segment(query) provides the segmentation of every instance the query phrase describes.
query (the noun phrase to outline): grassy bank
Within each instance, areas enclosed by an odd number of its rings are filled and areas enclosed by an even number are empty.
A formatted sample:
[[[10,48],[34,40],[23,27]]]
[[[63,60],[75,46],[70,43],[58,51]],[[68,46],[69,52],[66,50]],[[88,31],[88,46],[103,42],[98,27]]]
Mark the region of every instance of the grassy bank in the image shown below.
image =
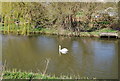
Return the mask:
[[[118,32],[118,31],[107,28],[101,29],[102,30],[98,30],[91,32],[75,32],[67,30],[61,29],[55,29],[51,28],[53,29],[48,28],[44,28],[38,29],[37,28],[26,30],[28,29],[25,30],[17,28],[15,29],[11,29],[0,27],[0,30],[2,34],[8,34],[12,33],[10,34],[21,35],[25,35],[29,36],[41,34],[45,34],[56,35],[71,36],[75,36],[90,37],[99,37],[99,34],[103,32],[108,32],[113,33]]]
[[[3,73],[3,74],[2,78],[5,79],[97,79],[95,78],[81,77],[70,76],[66,76],[62,75],[59,77],[58,77],[47,75],[42,74],[38,73],[28,72],[14,71],[6,71],[4,72]]]

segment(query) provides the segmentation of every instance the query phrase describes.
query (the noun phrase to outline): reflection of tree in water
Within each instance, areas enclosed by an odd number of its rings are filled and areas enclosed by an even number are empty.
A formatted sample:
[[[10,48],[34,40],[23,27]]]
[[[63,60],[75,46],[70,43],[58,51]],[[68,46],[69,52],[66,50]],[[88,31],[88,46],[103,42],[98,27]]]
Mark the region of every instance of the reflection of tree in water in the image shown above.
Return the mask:
[[[92,43],[92,39],[88,38],[90,39],[84,38],[86,39],[82,38],[78,41],[80,41],[79,44],[81,46],[82,52],[81,54],[82,58],[81,59],[82,63],[81,68],[82,66],[81,74],[87,76],[87,75],[89,72],[90,71],[91,71],[95,68],[91,68],[95,65],[92,64],[94,64],[93,61],[94,61],[92,55],[93,57],[93,50],[92,46],[93,48]],[[87,73],[87,72],[88,72],[88,73]]]

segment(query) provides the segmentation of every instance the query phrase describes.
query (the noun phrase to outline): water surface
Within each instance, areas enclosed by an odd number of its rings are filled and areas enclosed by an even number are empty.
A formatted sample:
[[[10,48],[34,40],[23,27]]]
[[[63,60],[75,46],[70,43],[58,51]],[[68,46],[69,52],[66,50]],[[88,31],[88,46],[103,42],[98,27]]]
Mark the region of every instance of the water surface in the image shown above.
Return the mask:
[[[2,42],[3,40],[2,47],[3,51],[2,58],[3,62],[7,61],[6,62],[6,67],[7,69],[11,69],[15,68],[19,70],[26,71],[41,72],[39,73],[44,72],[46,64],[46,59],[49,59],[49,62],[50,60],[46,74],[56,75],[57,76],[66,75],[86,77],[95,77],[101,79],[116,79],[118,76],[118,49],[120,49],[120,47],[118,47],[118,41],[120,41],[116,39],[112,40],[114,39],[107,40],[109,39],[88,38],[80,37],[72,37],[54,36],[42,35],[31,37],[23,36],[3,35],[2,36]],[[60,55],[58,51],[58,45],[62,45],[60,46],[65,47],[69,50],[68,54],[64,55]]]

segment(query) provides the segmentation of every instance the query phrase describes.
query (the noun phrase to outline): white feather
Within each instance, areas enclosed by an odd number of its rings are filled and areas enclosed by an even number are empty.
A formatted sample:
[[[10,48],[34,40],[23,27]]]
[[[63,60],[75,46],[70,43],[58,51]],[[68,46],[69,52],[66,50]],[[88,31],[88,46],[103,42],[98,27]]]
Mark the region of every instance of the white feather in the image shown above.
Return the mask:
[[[68,51],[68,49],[66,48],[61,49],[61,46],[59,44],[59,53],[66,54]]]

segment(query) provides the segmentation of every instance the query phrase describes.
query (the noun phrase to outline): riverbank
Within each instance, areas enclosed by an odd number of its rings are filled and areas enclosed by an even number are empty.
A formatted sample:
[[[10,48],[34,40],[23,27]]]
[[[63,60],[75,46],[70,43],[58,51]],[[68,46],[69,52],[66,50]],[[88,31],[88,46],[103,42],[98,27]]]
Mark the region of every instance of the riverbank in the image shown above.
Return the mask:
[[[69,36],[85,37],[100,37],[100,33],[104,32],[109,33],[118,33],[118,31],[117,30],[113,30],[108,28],[105,28],[103,29],[90,32],[75,32],[67,30],[59,29],[53,29],[47,28],[37,29],[33,29],[22,31],[24,30],[18,29],[14,29],[16,30],[8,29],[10,30],[6,29],[0,28],[1,33],[4,34],[8,34],[23,35],[30,36],[42,34],[54,35]]]
[[[7,71],[3,72],[2,80],[3,79],[86,79],[84,80],[92,79],[93,80],[97,78],[82,77],[68,76],[61,75],[60,77],[53,76],[45,74],[46,75],[38,73],[28,72],[17,71],[13,70],[14,71]]]

